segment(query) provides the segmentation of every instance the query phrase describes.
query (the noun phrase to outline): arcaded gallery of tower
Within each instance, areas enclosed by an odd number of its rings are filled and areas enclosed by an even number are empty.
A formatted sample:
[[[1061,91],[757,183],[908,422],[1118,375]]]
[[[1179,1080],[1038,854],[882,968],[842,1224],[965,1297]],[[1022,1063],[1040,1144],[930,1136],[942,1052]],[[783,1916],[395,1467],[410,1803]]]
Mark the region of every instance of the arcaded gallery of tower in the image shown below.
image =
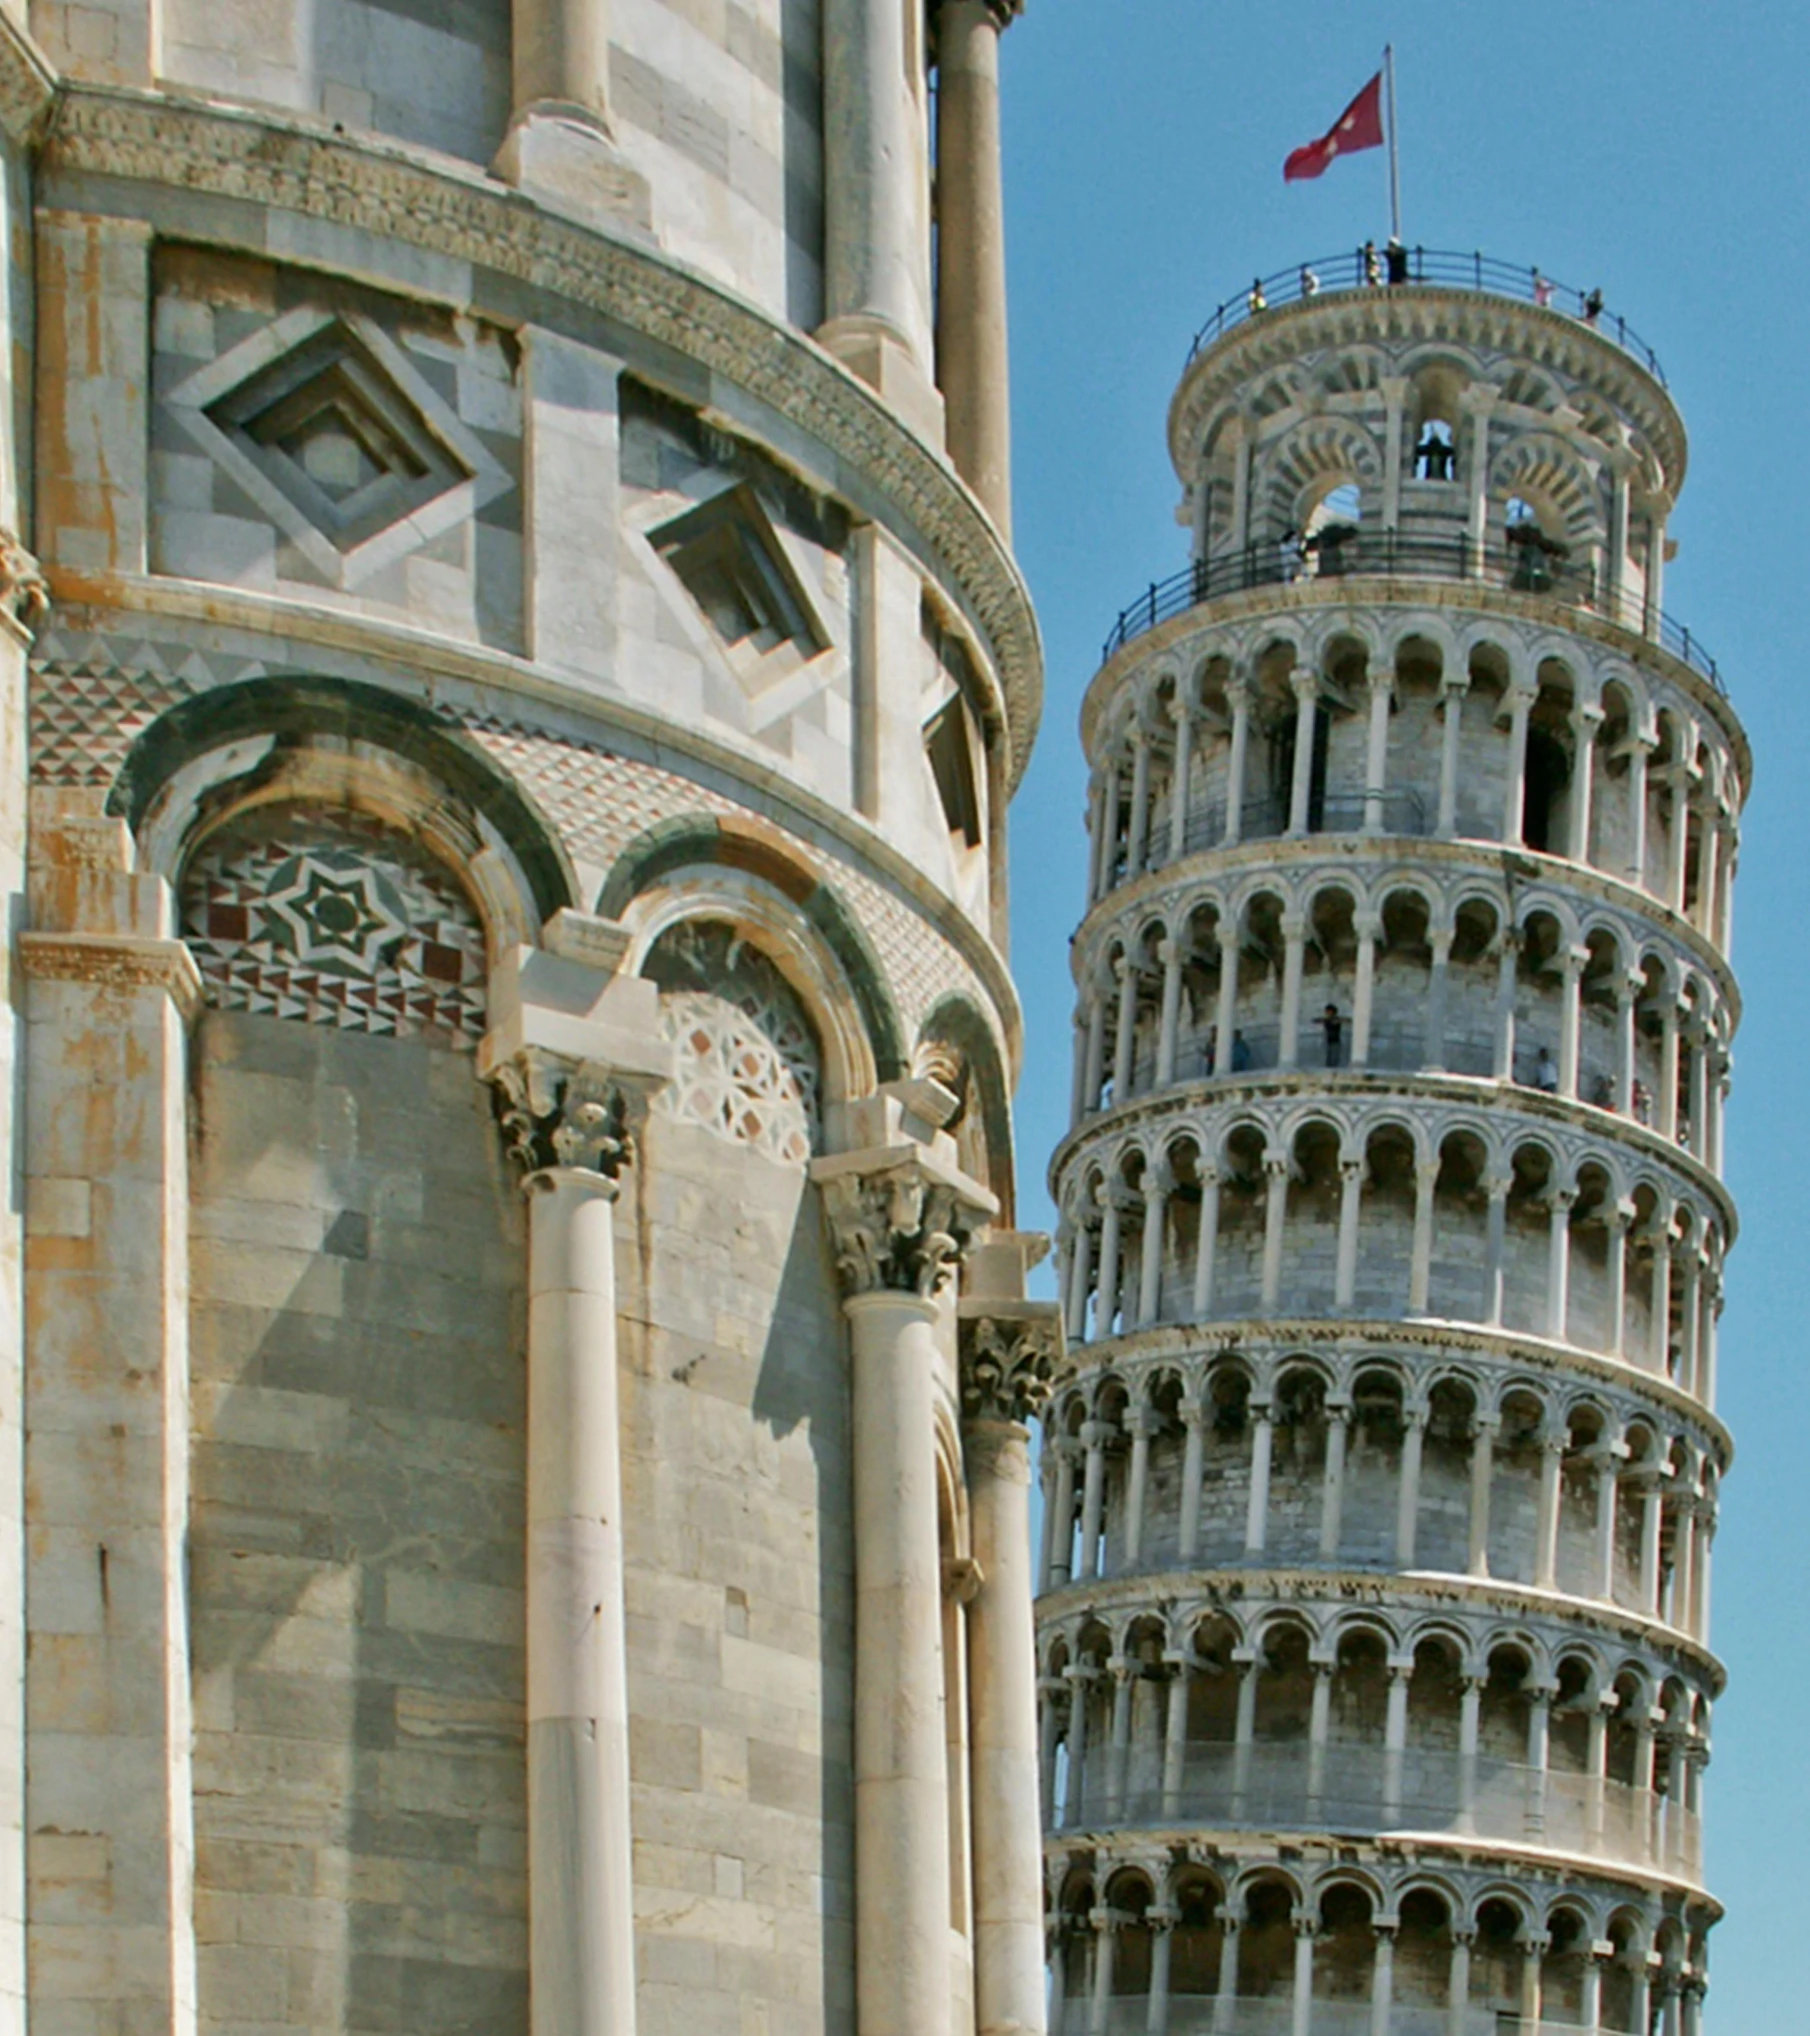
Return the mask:
[[[1540,2036],[1554,2030],[1696,2036],[1707,1978],[1701,1793],[1722,1669],[1708,1647],[1711,1545],[1730,1439],[1716,1418],[1716,1321],[1735,1215],[1721,1180],[1723,1100],[1738,994],[1726,960],[1737,825],[1751,760],[1712,663],[1661,607],[1668,520],[1685,473],[1685,433],[1653,358],[1627,328],[1558,299],[1537,272],[1423,257],[1395,288],[1322,264],[1238,300],[1197,341],[1168,417],[1193,561],[1122,616],[1082,710],[1093,787],[1070,1132],[1053,1159],[1070,1349],[1051,1407],[1038,1637],[1054,2027],[1068,2036]]]
[[[1041,1241],[1015,1232],[1009,1101],[1022,1035],[1004,955],[1004,817],[1039,715],[1039,639],[1009,544],[996,71],[1007,0],[0,0],[0,178],[9,238],[0,477],[0,862],[15,933],[4,1056],[15,1189],[0,1237],[0,2029],[86,2036],[410,2031],[516,2036],[1000,2036],[1044,2027],[1027,1430],[1060,1353],[1056,1306],[1024,1299]]]

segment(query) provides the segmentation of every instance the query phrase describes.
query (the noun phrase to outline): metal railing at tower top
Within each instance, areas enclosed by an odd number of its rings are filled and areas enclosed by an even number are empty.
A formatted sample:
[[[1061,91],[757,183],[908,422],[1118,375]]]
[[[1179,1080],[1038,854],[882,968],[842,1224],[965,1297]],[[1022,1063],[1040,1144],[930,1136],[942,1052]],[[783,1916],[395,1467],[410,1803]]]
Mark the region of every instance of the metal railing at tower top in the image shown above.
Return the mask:
[[[1405,276],[1391,283],[1387,250],[1371,247],[1306,261],[1257,280],[1249,288],[1221,304],[1192,339],[1188,362],[1230,330],[1269,309],[1314,296],[1354,290],[1411,288],[1418,284],[1471,290],[1513,298],[1569,315],[1619,346],[1664,385],[1666,379],[1657,355],[1620,314],[1607,310],[1598,289],[1584,290],[1549,277],[1536,266],[1514,265],[1474,252],[1416,248],[1404,250]]]
[[[1231,594],[1262,586],[1287,586],[1370,574],[1462,580],[1540,596],[1573,608],[1599,614],[1647,637],[1700,674],[1722,696],[1728,694],[1715,659],[1687,626],[1652,609],[1639,595],[1612,598],[1590,562],[1564,559],[1536,544],[1479,545],[1466,535],[1447,536],[1356,529],[1331,546],[1323,542],[1314,553],[1273,541],[1249,545],[1242,551],[1196,562],[1161,582],[1151,582],[1145,593],[1122,611],[1102,650],[1104,663],[1128,641],[1193,608]]]

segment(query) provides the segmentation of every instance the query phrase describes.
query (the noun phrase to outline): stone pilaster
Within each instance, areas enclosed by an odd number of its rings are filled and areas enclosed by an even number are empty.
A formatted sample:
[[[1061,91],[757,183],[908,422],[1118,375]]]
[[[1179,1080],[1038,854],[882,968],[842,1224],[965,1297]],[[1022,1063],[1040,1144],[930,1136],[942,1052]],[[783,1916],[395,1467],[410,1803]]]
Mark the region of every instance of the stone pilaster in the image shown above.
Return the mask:
[[[190,1426],[186,1032],[202,996],[198,969],[173,930],[172,898],[162,879],[136,871],[127,827],[99,812],[99,794],[63,793],[34,801],[27,931],[18,936],[18,966],[25,979],[25,1304],[29,1338],[24,1400],[28,1634],[26,1826],[51,1840],[34,1847],[29,1889],[36,2012],[72,2025],[112,2027],[125,1998],[153,2025],[176,2036],[195,2027],[190,1669],[185,1570]]]

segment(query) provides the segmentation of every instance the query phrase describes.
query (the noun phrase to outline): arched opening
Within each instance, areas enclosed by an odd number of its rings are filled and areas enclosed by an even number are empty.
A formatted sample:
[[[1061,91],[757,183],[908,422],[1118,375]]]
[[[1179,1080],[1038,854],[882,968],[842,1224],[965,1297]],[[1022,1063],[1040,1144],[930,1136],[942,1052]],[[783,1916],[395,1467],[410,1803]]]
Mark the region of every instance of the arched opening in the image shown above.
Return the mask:
[[[1507,2018],[1519,2015],[1524,1996],[1522,1983],[1524,1926],[1520,1911],[1506,1899],[1492,1897],[1481,1904],[1476,1915],[1476,1937],[1472,1952],[1470,1974],[1470,1999],[1473,2007]]]
[[[1428,1420],[1423,1446],[1421,1492],[1416,1545],[1417,1567],[1461,1576],[1468,1570],[1473,1452],[1475,1448],[1477,1394],[1468,1380],[1440,1379],[1430,1391]]]
[[[1245,1894],[1243,1923],[1238,1932],[1237,1989],[1239,1999],[1254,2000],[1288,1999],[1292,1996],[1294,1971],[1293,1899],[1289,1886],[1278,1880],[1264,1879],[1250,1886]]]
[[[1432,1319],[1478,1321],[1487,1317],[1489,1284],[1484,1245],[1488,1205],[1486,1149],[1478,1135],[1459,1129],[1448,1133],[1441,1144],[1434,1199],[1428,1311]]]
[[[1340,1135],[1331,1124],[1315,1122],[1303,1126],[1295,1136],[1293,1158],[1286,1191],[1282,1290],[1291,1312],[1306,1316],[1325,1316],[1333,1313],[1336,1275],[1336,1240],[1341,1212]]]
[[[1235,1319],[1258,1314],[1260,1307],[1261,1275],[1268,1200],[1264,1162],[1266,1144],[1263,1132],[1253,1125],[1240,1125],[1227,1135],[1220,1190],[1213,1315]]]
[[[1369,1316],[1398,1317],[1409,1313],[1419,1156],[1413,1139],[1405,1125],[1382,1125],[1370,1134],[1365,1150],[1354,1303],[1355,1312]]]
[[[1565,722],[1568,709],[1543,690],[1528,723],[1523,787],[1522,840],[1525,847],[1538,852],[1561,854],[1565,851],[1572,763]]]
[[[1381,914],[1381,940],[1378,948],[1370,1045],[1367,1066],[1380,1070],[1407,1070],[1441,1067],[1446,1012],[1434,1013],[1431,1001],[1433,956],[1427,900],[1418,890],[1396,889],[1385,898]]]
[[[1471,898],[1462,900],[1455,909],[1444,1012],[1436,1013],[1429,1000],[1428,1023],[1438,1031],[1444,1055],[1434,1064],[1456,1074],[1487,1076],[1494,1072],[1498,986],[1498,946],[1502,916],[1490,900]]]
[[[1301,998],[1302,1036],[1299,1046],[1300,1065],[1334,1069],[1350,1066],[1353,1013],[1350,988],[1356,971],[1356,943],[1353,899],[1344,889],[1330,888],[1316,893],[1309,907]]]
[[[1395,1531],[1399,1481],[1406,1424],[1402,1380],[1396,1372],[1379,1364],[1361,1369],[1353,1380],[1351,1432],[1347,1465],[1345,1523],[1341,1556],[1347,1566],[1388,1567],[1396,1561]]]
[[[1455,1823],[1461,1798],[1459,1765],[1462,1740],[1463,1662],[1457,1642],[1448,1635],[1435,1635],[1423,1639],[1415,1646],[1413,1671],[1408,1687],[1407,1756],[1402,1777],[1401,1806],[1407,1829],[1446,1829]],[[1444,1972],[1440,1976],[1440,1999],[1444,1998]]]
[[[1501,1425],[1496,1442],[1491,1496],[1489,1574],[1505,1581],[1531,1583],[1535,1577],[1539,1542],[1544,1450],[1545,1418],[1542,1403],[1531,1389],[1518,1387],[1505,1394],[1501,1407]]]
[[[1177,1917],[1172,1929],[1170,1988],[1172,1998],[1196,2001],[1211,1999],[1219,1993],[1224,1928],[1219,1913],[1225,1899],[1221,1885],[1202,1868],[1190,1866],[1177,1873],[1170,1898]]]
[[[1266,1549],[1275,1561],[1289,1563],[1312,1561],[1319,1544],[1327,1447],[1326,1387],[1323,1375],[1311,1366],[1286,1366],[1278,1382],[1274,1402],[1274,1429]]]
[[[1448,2012],[1452,1949],[1451,1912],[1447,1899],[1433,1889],[1415,1888],[1403,1896],[1399,1904],[1399,1925],[1394,1960],[1393,2000],[1403,2011],[1418,2012],[1430,2026],[1437,2027],[1436,2015]]]
[[[1320,1931],[1315,1947],[1313,1974],[1313,1998],[1318,2003],[1367,2003],[1371,1997],[1375,1946],[1372,1899],[1364,1889],[1342,1881],[1326,1889],[1319,1902]]]

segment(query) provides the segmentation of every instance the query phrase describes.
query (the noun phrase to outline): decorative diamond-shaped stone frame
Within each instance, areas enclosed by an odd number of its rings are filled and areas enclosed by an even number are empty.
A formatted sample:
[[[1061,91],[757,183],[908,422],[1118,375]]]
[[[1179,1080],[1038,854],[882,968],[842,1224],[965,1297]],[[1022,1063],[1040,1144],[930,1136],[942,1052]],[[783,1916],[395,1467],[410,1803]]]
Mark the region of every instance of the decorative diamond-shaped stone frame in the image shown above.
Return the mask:
[[[303,307],[241,342],[170,391],[165,399],[170,414],[209,458],[254,500],[332,586],[349,589],[468,518],[513,484],[507,473],[377,324],[366,316]],[[335,501],[286,449],[284,438],[326,411],[338,415],[380,472],[346,497]]]

